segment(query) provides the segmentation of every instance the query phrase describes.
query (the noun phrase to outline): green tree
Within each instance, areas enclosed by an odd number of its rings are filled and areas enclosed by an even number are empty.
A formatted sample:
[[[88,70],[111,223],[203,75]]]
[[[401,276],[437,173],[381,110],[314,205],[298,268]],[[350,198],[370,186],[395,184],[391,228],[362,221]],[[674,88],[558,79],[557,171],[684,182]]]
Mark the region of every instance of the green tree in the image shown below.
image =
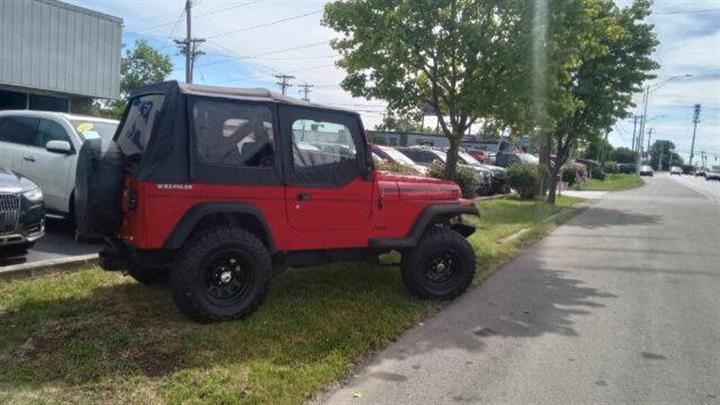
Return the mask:
[[[542,129],[555,153],[555,164],[551,166],[551,179],[557,179],[561,168],[566,162],[571,150],[582,141],[592,141],[609,130],[618,119],[628,116],[628,109],[634,106],[631,96],[641,90],[641,84],[652,77],[651,72],[660,66],[650,58],[658,43],[653,32],[653,26],[643,21],[650,13],[651,3],[647,0],[637,0],[631,5],[621,9],[609,0],[548,0],[550,7],[548,26],[552,27],[548,36],[549,80],[556,82],[557,86],[550,87],[547,98],[551,107],[546,121],[553,125]],[[550,204],[555,202],[556,181],[551,181],[547,199]]]
[[[585,149],[582,154],[584,158],[593,159],[599,161],[606,160],[610,160],[613,155],[614,150],[612,145],[606,140],[602,137],[593,137],[587,144]]]
[[[99,115],[119,119],[124,111],[127,102],[126,100],[130,93],[136,89],[148,84],[166,80],[168,76],[173,70],[173,64],[170,57],[160,52],[151,46],[144,40],[136,40],[134,49],[126,49],[125,55],[121,60],[121,66],[120,99],[97,103],[96,105]]]
[[[669,170],[671,166],[680,166],[684,164],[684,159],[678,154],[674,152],[675,146],[671,141],[663,140],[658,140],[653,143],[649,151],[650,155],[650,165],[656,170],[660,171],[665,170]],[[662,162],[658,161],[662,158]]]
[[[390,109],[401,114],[426,103],[430,105],[438,119],[443,134],[448,137],[450,145],[445,172],[445,178],[455,178],[458,148],[467,129],[481,118],[490,118],[520,126],[527,78],[526,44],[529,8],[527,0],[498,0],[490,1],[468,0],[357,0],[348,2],[336,1],[326,5],[323,23],[340,34],[340,38],[332,42],[332,47],[341,53],[342,57],[338,64],[348,72],[341,85],[354,96],[386,100]]]
[[[396,115],[392,110],[388,110],[385,116],[380,124],[376,125],[375,129],[379,131],[386,131],[409,132],[423,133],[434,132],[434,130],[423,128],[422,123],[422,116],[420,112],[410,112],[400,115]]]
[[[637,154],[629,148],[623,147],[619,147],[614,150],[613,159],[619,163],[630,163],[634,164],[636,161]]]

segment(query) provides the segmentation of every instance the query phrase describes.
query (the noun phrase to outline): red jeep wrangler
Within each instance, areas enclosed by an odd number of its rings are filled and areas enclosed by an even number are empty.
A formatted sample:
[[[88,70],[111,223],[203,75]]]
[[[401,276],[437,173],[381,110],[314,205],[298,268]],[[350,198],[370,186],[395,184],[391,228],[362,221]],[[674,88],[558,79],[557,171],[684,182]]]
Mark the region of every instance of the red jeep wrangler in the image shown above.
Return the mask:
[[[462,293],[473,280],[476,266],[474,252],[465,238],[474,232],[474,227],[462,223],[461,214],[478,214],[473,203],[460,199],[460,189],[453,183],[430,178],[403,176],[375,170],[359,114],[308,103],[259,89],[232,89],[168,82],[151,85],[133,93],[113,141],[90,140],[80,150],[75,196],[80,234],[104,236],[107,246],[101,253],[101,266],[107,270],[122,270],[143,283],[168,282],[177,305],[187,315],[201,322],[239,318],[255,310],[265,295],[270,278],[282,268],[372,258],[394,249],[402,253],[401,275],[410,292],[425,299],[451,299]]]

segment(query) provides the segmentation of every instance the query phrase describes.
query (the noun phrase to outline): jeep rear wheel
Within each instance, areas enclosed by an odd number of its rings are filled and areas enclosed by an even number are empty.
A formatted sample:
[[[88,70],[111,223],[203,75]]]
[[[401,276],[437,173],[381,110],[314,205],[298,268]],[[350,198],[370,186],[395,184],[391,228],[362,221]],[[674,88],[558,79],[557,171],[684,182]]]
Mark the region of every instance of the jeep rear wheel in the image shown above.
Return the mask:
[[[402,279],[411,293],[423,299],[430,299],[447,300],[455,298],[464,292],[473,280],[476,266],[474,250],[463,236],[449,228],[437,228],[430,231],[423,237],[415,248],[403,254],[401,268]]]
[[[260,304],[265,296],[272,269],[270,256],[264,244],[253,234],[242,229],[230,227],[220,227],[207,230],[189,241],[182,250],[170,275],[170,287],[175,301],[181,311],[194,320],[205,322],[228,320],[240,318],[253,312]]]

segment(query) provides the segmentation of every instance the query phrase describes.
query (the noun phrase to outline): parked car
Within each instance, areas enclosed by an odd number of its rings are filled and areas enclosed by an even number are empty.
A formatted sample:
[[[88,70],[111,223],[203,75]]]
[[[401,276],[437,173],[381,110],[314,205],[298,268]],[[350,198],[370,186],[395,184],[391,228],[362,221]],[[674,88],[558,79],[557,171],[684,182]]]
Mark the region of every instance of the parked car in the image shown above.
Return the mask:
[[[471,155],[463,151],[459,151],[458,156],[461,163],[474,167],[476,167],[490,171],[492,175],[489,194],[496,194],[501,193],[503,194],[509,192],[509,188],[507,184],[507,169],[498,166],[481,163]]]
[[[478,161],[482,163],[486,163],[488,159],[488,152],[483,150],[475,149],[470,149],[466,150],[466,152]]]
[[[712,168],[708,171],[707,172],[705,178],[707,180],[720,180],[720,166],[712,166]]]
[[[418,164],[428,166],[436,160],[446,164],[447,158],[447,154],[443,151],[426,147],[405,147],[396,149],[414,161]],[[492,191],[492,173],[490,170],[479,167],[464,165],[472,170],[477,174],[477,178],[479,185],[475,192],[478,195],[490,195]],[[458,162],[459,164],[463,164],[462,162]]]
[[[629,163],[622,163],[618,164],[618,169],[620,173],[627,174],[632,174],[636,172],[636,168],[635,164]]]
[[[652,167],[648,165],[642,165],[640,168],[639,173],[637,173],[641,176],[648,176],[652,177],[654,174]]]
[[[507,152],[501,152],[496,155],[495,161],[495,165],[506,168],[515,163],[520,163],[539,164],[539,159],[533,155],[525,153]]]
[[[101,145],[97,139],[85,142],[79,150],[76,203],[82,210],[78,224],[81,235],[102,235],[107,245],[100,253],[100,264],[105,270],[123,271],[144,283],[167,282],[178,308],[191,318],[203,322],[238,319],[255,311],[267,293],[270,278],[287,267],[313,266],[325,262],[372,259],[395,249],[402,253],[401,278],[411,293],[423,299],[452,299],[463,293],[473,280],[477,263],[473,249],[466,239],[475,228],[462,222],[462,215],[478,215],[474,203],[461,199],[461,188],[449,181],[375,171],[359,113],[307,103],[260,89],[234,89],[163,81],[138,89],[130,95],[129,107],[112,141]],[[314,146],[314,150],[296,145],[298,141]]]
[[[42,192],[38,186],[26,177],[5,168],[0,168],[0,257],[21,256],[39,239],[45,234],[44,221],[45,211]]]
[[[417,164],[412,160],[402,153],[393,148],[394,147],[372,144],[372,152],[381,158],[387,161],[403,165],[410,167],[420,174],[425,176],[427,172],[427,167],[422,165]]]
[[[672,166],[670,171],[670,175],[676,175],[681,176],[683,173],[683,171],[681,167],[676,166]]]
[[[584,165],[585,165],[589,173],[590,177],[594,179],[604,180],[606,175],[601,163],[597,161],[590,159],[586,159],[582,158],[580,159],[576,159],[575,161]]]
[[[27,177],[39,186],[43,192],[47,213],[73,218],[73,196],[78,151],[83,142],[89,139],[111,139],[118,125],[118,121],[93,117],[54,112],[22,110],[0,111],[0,167],[5,167]]]
[[[694,177],[700,177],[698,176],[706,177],[708,170],[708,169],[704,167],[699,167],[701,168],[697,168],[694,175],[696,176]]]

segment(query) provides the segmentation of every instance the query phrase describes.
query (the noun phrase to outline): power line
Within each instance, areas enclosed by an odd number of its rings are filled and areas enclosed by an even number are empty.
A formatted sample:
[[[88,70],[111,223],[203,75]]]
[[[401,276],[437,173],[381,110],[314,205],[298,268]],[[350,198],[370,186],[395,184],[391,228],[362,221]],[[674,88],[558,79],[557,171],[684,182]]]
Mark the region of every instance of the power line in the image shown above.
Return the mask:
[[[265,56],[297,50],[311,48],[328,43],[325,41],[318,42],[302,45],[293,47],[285,48],[269,51],[251,55],[236,55],[236,58],[218,61],[202,64],[202,66],[207,66],[214,65],[231,62],[241,58],[243,60],[248,59],[261,59],[261,57]]]
[[[193,71],[194,63],[198,56],[202,55],[205,53],[197,49],[199,44],[205,42],[205,39],[192,37],[192,15],[191,13],[193,5],[193,0],[186,0],[185,6],[186,26],[186,38],[181,40],[177,39],[173,41],[179,46],[181,54],[184,54],[186,58],[186,64],[185,68],[186,72],[186,83],[193,83]]]
[[[706,9],[702,10],[679,10],[668,12],[658,13],[654,13],[651,15],[663,15],[684,14],[708,13],[713,12],[711,13],[716,13],[720,12],[720,9]]]
[[[202,18],[207,16],[212,15],[249,5],[257,2],[257,0],[252,0],[254,1],[249,1],[245,3],[237,4],[219,9],[199,14],[194,17],[197,18]],[[170,21],[163,23],[159,24],[136,31],[138,33],[142,33],[152,31],[158,28],[164,27],[169,25],[176,24],[176,22]]]
[[[224,36],[266,27],[271,26],[285,22],[302,18],[313,15],[319,14],[323,12],[323,10],[316,11],[289,17],[260,24],[248,27],[241,28],[233,30],[222,32],[208,37],[209,39],[213,39],[222,36]]]

